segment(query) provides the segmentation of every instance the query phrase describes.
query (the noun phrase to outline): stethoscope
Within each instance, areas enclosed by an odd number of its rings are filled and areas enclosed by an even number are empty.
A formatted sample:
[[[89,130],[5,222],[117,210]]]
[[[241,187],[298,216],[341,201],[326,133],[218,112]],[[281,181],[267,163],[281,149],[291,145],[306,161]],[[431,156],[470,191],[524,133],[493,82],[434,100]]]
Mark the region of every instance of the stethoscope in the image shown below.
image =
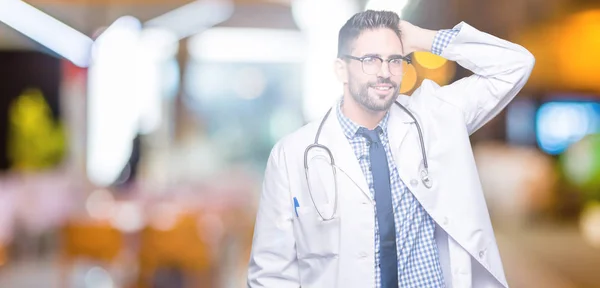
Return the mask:
[[[335,161],[332,153],[326,146],[318,143],[322,128],[333,108],[330,108],[323,118],[316,133],[314,143],[309,145],[304,152],[304,161],[305,175],[311,200],[317,212],[323,221],[328,221],[333,220],[337,212],[338,196],[338,190],[336,168],[340,169],[335,165]],[[317,207],[315,202],[313,196],[309,179],[308,162],[308,155],[311,149],[314,148],[323,149],[329,157],[334,177],[334,190],[335,196],[333,212],[330,218],[324,217]],[[420,170],[421,181],[426,188],[432,188],[432,181],[429,176],[428,165],[424,142],[421,128],[417,120],[414,116],[408,109],[398,102],[396,100],[395,104],[407,113],[413,120],[418,132],[423,164]],[[350,176],[349,179],[355,183],[359,187]],[[341,168],[340,170],[345,173]]]

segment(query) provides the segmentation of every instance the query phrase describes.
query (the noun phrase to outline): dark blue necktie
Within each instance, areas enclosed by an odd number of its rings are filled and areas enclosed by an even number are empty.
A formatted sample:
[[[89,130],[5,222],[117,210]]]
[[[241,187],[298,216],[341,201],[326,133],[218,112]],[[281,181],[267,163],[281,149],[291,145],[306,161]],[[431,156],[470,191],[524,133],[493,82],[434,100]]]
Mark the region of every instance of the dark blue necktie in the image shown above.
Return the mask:
[[[390,180],[390,176],[387,158],[384,147],[379,138],[378,131],[361,128],[360,133],[364,135],[370,142],[369,152],[375,195],[377,215],[377,219],[379,227],[380,243],[380,257],[381,279],[382,288],[398,288],[398,274],[396,247],[396,241],[394,215],[392,203]]]

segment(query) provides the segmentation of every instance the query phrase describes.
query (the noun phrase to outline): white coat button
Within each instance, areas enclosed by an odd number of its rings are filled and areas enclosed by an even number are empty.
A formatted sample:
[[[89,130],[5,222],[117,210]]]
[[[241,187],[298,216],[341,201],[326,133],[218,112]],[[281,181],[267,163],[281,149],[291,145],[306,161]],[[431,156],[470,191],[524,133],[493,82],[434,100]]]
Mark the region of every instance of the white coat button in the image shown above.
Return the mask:
[[[417,186],[418,185],[418,181],[416,179],[412,179],[410,182],[410,183],[413,188]]]
[[[479,254],[479,258],[483,258],[485,254],[485,251],[480,251]]]
[[[359,255],[360,258],[365,258],[369,255],[365,252],[360,252]]]
[[[443,225],[448,225],[449,223],[449,219],[446,217],[444,217],[443,221]]]

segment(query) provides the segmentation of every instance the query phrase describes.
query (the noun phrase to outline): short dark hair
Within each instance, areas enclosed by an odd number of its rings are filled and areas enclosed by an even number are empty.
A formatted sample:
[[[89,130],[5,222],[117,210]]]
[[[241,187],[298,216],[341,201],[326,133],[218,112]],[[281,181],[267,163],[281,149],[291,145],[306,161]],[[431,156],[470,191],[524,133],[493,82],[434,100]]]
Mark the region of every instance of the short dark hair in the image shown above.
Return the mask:
[[[353,43],[360,35],[364,30],[372,30],[381,28],[385,28],[393,30],[401,40],[401,32],[399,28],[400,18],[397,13],[389,11],[378,11],[368,10],[366,11],[357,13],[350,18],[342,27],[339,32],[338,41],[338,57],[341,59],[342,55],[351,53]]]

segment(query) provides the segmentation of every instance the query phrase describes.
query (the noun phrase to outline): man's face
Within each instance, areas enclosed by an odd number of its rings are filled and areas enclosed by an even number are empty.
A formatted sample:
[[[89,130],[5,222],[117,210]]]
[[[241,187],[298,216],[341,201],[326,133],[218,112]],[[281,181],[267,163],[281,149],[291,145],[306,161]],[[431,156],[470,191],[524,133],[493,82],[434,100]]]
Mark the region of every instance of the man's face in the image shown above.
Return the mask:
[[[355,57],[376,56],[383,59],[381,66],[377,63],[379,60],[375,58],[370,58],[364,64],[357,60],[348,59],[347,72],[348,70],[348,87],[350,93],[357,103],[371,111],[387,111],[397,98],[399,94],[400,85],[403,75],[401,60],[392,61],[392,64],[385,60],[396,58],[403,55],[403,51],[401,41],[394,31],[387,29],[366,30],[355,40],[351,56]]]

